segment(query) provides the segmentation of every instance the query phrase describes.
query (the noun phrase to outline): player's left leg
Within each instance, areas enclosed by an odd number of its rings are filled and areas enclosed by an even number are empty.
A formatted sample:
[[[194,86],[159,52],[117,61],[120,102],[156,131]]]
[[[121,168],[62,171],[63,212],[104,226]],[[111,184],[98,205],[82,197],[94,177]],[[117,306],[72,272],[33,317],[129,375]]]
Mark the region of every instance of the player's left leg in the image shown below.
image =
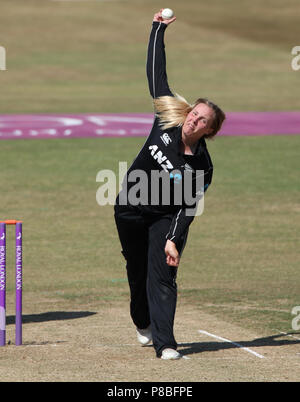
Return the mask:
[[[177,286],[176,282],[177,268],[167,265],[166,260],[166,256],[164,250],[166,242],[166,236],[169,230],[171,221],[170,218],[162,218],[150,225],[149,232],[148,261],[148,274],[147,287],[148,301],[150,314],[153,343],[156,351],[157,357],[161,356],[163,350],[169,348],[177,350],[177,343],[174,336],[174,322],[177,299]],[[182,253],[187,234],[186,233],[177,246],[179,253]]]

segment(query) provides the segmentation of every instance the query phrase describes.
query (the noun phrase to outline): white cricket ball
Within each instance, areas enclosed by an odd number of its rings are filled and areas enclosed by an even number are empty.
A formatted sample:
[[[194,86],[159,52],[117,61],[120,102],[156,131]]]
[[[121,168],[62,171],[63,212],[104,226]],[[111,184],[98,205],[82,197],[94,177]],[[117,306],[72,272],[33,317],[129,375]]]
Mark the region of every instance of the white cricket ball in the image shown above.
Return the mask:
[[[174,15],[173,9],[172,11],[170,8],[165,8],[164,10],[163,8],[162,14],[162,18],[165,19],[171,19]]]

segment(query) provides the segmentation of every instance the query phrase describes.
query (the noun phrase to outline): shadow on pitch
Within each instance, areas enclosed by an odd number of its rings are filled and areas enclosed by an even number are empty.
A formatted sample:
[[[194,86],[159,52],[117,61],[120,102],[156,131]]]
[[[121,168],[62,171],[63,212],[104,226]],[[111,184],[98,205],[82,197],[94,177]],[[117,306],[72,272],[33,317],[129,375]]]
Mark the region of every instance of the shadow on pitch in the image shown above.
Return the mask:
[[[52,312],[47,312],[36,314],[23,315],[22,320],[23,324],[32,323],[66,320],[77,319],[86,317],[97,314],[96,312],[84,311],[54,311]],[[15,316],[7,316],[6,323],[9,324],[15,324]]]
[[[235,349],[240,347],[231,343],[225,342],[220,341],[220,342],[213,341],[211,342],[205,342],[183,343],[178,343],[178,351],[183,355],[188,355],[205,352],[210,352],[229,349]],[[282,346],[286,346],[300,344],[300,340],[294,339],[289,340],[287,339],[279,339],[287,336],[288,335],[300,335],[299,332],[291,332],[286,334],[278,334],[262,338],[255,339],[251,341],[232,341],[243,347],[252,348],[250,347]]]

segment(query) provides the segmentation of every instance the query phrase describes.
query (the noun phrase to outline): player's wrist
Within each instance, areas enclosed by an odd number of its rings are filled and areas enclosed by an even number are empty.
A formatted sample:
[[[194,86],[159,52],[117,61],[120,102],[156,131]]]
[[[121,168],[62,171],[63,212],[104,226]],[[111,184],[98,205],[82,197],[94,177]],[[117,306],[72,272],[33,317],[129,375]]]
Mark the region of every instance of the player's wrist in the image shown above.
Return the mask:
[[[162,21],[155,21],[154,19],[152,23],[153,27],[159,27],[157,26],[161,25],[161,28],[165,29],[169,26]]]

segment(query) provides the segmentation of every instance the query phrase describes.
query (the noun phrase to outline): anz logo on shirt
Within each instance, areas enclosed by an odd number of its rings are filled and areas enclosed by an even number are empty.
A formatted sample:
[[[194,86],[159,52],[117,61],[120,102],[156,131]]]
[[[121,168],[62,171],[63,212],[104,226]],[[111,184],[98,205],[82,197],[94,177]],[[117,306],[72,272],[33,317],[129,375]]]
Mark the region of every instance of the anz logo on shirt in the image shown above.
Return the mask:
[[[166,172],[169,172],[169,170],[173,170],[174,168],[172,164],[167,158],[167,157],[163,155],[162,151],[159,150],[157,145],[153,145],[149,146],[149,150],[151,150],[151,154],[153,157],[161,166]],[[179,171],[175,171],[170,173],[170,179],[173,179],[175,183],[179,183],[182,179],[182,175]]]
[[[148,147],[151,152],[152,157],[157,161],[166,172],[173,169],[174,168],[172,164],[162,152],[162,151],[159,150],[157,145],[152,145]]]

